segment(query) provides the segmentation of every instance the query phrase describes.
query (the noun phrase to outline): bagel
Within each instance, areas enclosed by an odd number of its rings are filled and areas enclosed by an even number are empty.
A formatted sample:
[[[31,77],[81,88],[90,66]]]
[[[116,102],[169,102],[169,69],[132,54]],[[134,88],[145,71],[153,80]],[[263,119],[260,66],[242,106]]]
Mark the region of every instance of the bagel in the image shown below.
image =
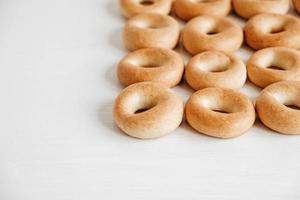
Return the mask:
[[[280,133],[287,134],[300,134],[300,81],[281,81],[273,84],[265,88],[257,99],[256,103],[256,107],[258,115],[263,124],[271,129]]]
[[[171,49],[175,47],[178,41],[179,37],[180,30],[178,22],[176,20],[169,16],[151,13],[145,13],[136,16],[127,21],[124,30],[123,35],[123,39],[125,47],[130,50],[133,50],[150,47],[167,48]]]
[[[127,18],[130,18],[136,15],[143,13],[150,12],[159,14],[168,15],[169,14],[171,10],[172,0],[119,0],[119,3],[122,14]]]
[[[182,38],[183,40],[183,44],[186,50],[193,55],[204,51],[211,50],[216,50],[226,52],[232,52],[240,48],[243,41],[243,32],[241,28],[234,22],[227,18],[222,17],[210,16],[199,16],[189,21],[184,29]]]
[[[222,17],[227,16],[231,9],[231,0],[216,0],[212,1],[204,0],[175,0],[173,5],[174,7],[175,12],[178,17],[186,21],[187,21],[195,17],[202,15],[213,15]]]
[[[247,67],[248,75],[249,79],[256,85],[263,88],[273,83],[282,81],[287,80],[300,80],[300,53],[296,50],[290,48],[282,47],[274,47],[272,48],[268,48],[260,50],[254,53],[250,58],[247,63]]]
[[[298,49],[300,48],[300,20],[297,18],[289,15],[285,15],[269,13],[260,14],[255,16],[248,21],[245,27],[245,36],[247,44],[254,49],[260,49],[269,47],[282,46]]]
[[[185,77],[187,82],[193,89],[197,90],[202,89],[208,87],[219,87],[235,89],[241,88],[244,84],[247,77],[247,73],[246,68],[243,62],[235,56],[233,54],[216,51],[207,51],[193,57],[189,62],[186,68]]]
[[[175,130],[181,124],[184,109],[182,100],[169,89],[161,84],[152,82],[142,82],[131,85],[123,90],[116,100],[114,106],[114,119],[118,127],[127,134],[133,137],[143,139],[147,139],[161,137]]]
[[[221,138],[229,138],[236,137],[241,135],[249,129],[253,124],[255,120],[255,110],[253,105],[248,97],[234,90],[229,89],[215,88],[207,88],[198,91],[191,96],[187,102],[185,110],[187,122],[196,130],[201,133],[211,136]]]
[[[293,3],[294,7],[299,14],[300,12],[300,0],[293,0]]]
[[[234,9],[237,14],[238,15],[246,19],[250,18],[258,14],[265,13],[270,13],[285,14],[288,12],[289,8],[289,0],[234,0],[232,1],[233,7]]]
[[[130,53],[121,60],[118,65],[117,73],[119,80],[122,84],[126,86],[139,82],[147,81],[160,82],[168,87],[172,87],[176,85],[181,81],[184,69],[183,59],[177,53],[173,51],[168,49],[156,48],[145,48]]]

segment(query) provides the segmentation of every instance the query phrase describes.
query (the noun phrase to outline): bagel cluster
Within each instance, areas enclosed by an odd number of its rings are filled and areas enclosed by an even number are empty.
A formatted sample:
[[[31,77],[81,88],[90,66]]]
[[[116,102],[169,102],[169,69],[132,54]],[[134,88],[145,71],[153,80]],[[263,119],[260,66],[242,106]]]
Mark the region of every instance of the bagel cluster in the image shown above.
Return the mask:
[[[184,117],[192,128],[200,133],[217,138],[231,138],[240,136],[248,131],[253,125],[257,114],[263,124],[276,132],[291,135],[300,134],[300,51],[300,18],[286,14],[290,8],[289,0],[279,0],[275,1],[263,0],[119,0],[120,9],[124,17],[128,19],[123,30],[123,44],[130,52],[118,62],[116,73],[120,83],[126,87],[115,100],[113,111],[114,119],[117,126],[128,135],[136,138],[147,139],[162,137],[170,133],[179,127]],[[262,89],[254,104],[249,97],[237,91],[243,87],[247,79]],[[184,80],[195,92],[191,95],[186,103],[170,89]],[[250,57],[246,64],[233,53],[242,47],[243,42],[255,51]],[[227,16],[233,10],[239,16],[247,21],[244,28]],[[179,44],[192,56],[186,64],[182,56],[173,49]],[[300,0],[293,0],[295,10],[300,13]],[[187,24],[181,29],[178,21],[173,16]]]

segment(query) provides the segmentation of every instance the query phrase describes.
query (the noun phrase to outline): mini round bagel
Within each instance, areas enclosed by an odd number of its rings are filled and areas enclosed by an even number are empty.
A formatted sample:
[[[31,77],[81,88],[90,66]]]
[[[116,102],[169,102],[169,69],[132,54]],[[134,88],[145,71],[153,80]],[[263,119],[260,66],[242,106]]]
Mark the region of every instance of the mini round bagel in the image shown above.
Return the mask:
[[[213,15],[222,17],[228,15],[231,9],[231,0],[175,0],[174,5],[174,9],[177,16],[186,21],[187,21],[195,17],[202,15]]]
[[[247,44],[254,49],[260,49],[270,47],[281,46],[293,48],[298,49],[300,48],[300,20],[297,18],[289,15],[285,15],[269,13],[260,14],[255,16],[248,21],[245,27],[245,35]]]
[[[167,48],[173,49],[176,45],[178,41],[180,32],[179,25],[176,20],[169,16],[151,13],[144,13],[146,14],[141,14],[134,17],[127,21],[124,30],[123,35],[123,39],[125,47],[130,50],[133,50],[150,47]]]
[[[289,8],[289,0],[233,0],[232,3],[233,3],[233,7],[235,11],[239,16],[244,18],[247,19],[252,17],[258,14],[265,13],[270,13],[285,14],[288,12]]]
[[[256,109],[259,117],[263,124],[264,124],[271,129],[284,134],[300,134],[300,81],[281,81],[268,86],[261,93],[256,102]]]
[[[142,13],[146,13],[148,12],[160,14],[167,15],[169,14],[171,10],[172,0],[119,0],[119,3],[122,14],[127,18],[130,18],[134,16]]]
[[[198,91],[191,96],[188,101],[185,108],[186,118],[189,124],[196,130],[201,133],[211,136],[221,138],[229,138],[236,137],[241,135],[249,129],[253,124],[255,120],[255,110],[253,105],[248,97],[236,91],[231,89],[213,88],[207,88]]]
[[[126,56],[120,61],[118,66],[117,73],[119,80],[122,84],[126,86],[139,82],[148,81],[159,82],[163,84],[168,87],[172,87],[176,85],[181,81],[184,69],[183,59],[177,53],[173,51],[168,49],[156,48],[145,48],[130,53]]]
[[[241,88],[244,84],[247,78],[247,73],[246,68],[243,62],[235,56],[233,54],[216,51],[206,51],[195,56],[190,60],[186,68],[185,77],[187,82],[193,89],[197,90],[202,89],[208,87],[219,87],[232,89],[236,89]]]
[[[250,58],[247,63],[247,67],[248,75],[249,79],[256,85],[263,88],[273,83],[288,80],[300,80],[300,52],[294,49],[283,47],[271,47],[273,48],[268,48],[260,50],[254,53]]]
[[[211,50],[216,50],[226,52],[232,52],[240,48],[243,41],[243,32],[241,28],[234,22],[229,19],[224,17],[208,16],[199,16],[189,21],[184,29],[183,34],[183,44],[186,50],[193,55],[204,51]]]
[[[299,14],[300,12],[300,0],[293,0],[293,3],[294,7]]]
[[[147,139],[161,137],[175,130],[181,124],[184,109],[182,100],[169,89],[161,84],[152,82],[141,82],[129,86],[122,91],[115,101],[113,115],[114,113],[114,119],[118,127],[130,136],[142,139]]]

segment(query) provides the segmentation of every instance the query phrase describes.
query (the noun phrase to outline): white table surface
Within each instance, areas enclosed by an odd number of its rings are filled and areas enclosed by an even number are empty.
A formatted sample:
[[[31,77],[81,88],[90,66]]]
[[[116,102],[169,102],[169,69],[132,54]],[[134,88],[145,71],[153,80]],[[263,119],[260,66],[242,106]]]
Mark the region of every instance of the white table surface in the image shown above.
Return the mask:
[[[125,20],[120,16],[116,0],[0,0],[0,7],[0,176],[0,200],[75,200],[79,199],[90,200],[141,199],[145,200],[164,199],[246,200],[255,199],[280,200],[300,200],[300,137],[277,134],[271,131],[258,122],[244,135],[236,139],[222,140],[209,137],[196,133],[185,122],[173,133],[161,139],[144,141],[131,138],[123,134],[114,124],[111,111],[114,99],[122,89],[116,78],[115,71],[117,63],[126,53],[121,40],[121,33]],[[183,83],[173,90],[185,100],[194,91]],[[260,90],[248,82],[241,92],[248,94],[254,102]],[[244,47],[236,54],[246,61],[252,51]],[[244,24],[243,20],[238,19],[239,24]]]

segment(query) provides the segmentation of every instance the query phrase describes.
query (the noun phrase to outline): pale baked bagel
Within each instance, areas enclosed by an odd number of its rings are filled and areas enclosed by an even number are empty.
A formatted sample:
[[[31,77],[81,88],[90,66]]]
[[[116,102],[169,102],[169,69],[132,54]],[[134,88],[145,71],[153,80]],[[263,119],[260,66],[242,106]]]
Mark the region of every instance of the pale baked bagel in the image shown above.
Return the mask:
[[[188,101],[185,108],[186,118],[189,124],[196,130],[201,133],[211,136],[221,138],[229,138],[236,137],[241,135],[249,129],[253,124],[255,120],[255,110],[253,105],[248,97],[234,90],[229,89],[213,88],[206,88],[198,91],[191,96]]]
[[[151,13],[144,13],[146,14],[141,14],[134,17],[127,21],[124,30],[123,35],[123,39],[125,47],[130,50],[133,50],[150,47],[169,48],[171,49],[175,47],[178,41],[180,32],[179,25],[176,20],[169,16]]]
[[[115,102],[113,114],[114,114],[114,119],[118,127],[130,136],[143,139],[147,139],[161,137],[175,130],[181,123],[183,116],[183,104],[182,100],[169,89],[166,87],[160,84],[152,82],[142,82],[131,85],[123,90],[117,98]]]
[[[117,73],[119,80],[122,84],[126,86],[139,82],[148,81],[159,82],[163,84],[168,87],[172,87],[176,85],[181,81],[184,69],[183,60],[180,55],[173,51],[168,49],[156,48],[145,48],[130,53],[121,60],[118,65]]]
[[[256,107],[258,115],[261,121],[268,127],[278,132],[286,134],[300,134],[300,81],[284,81],[282,82],[275,83],[265,88],[257,99],[256,103]]]
[[[232,52],[240,48],[243,41],[243,32],[241,28],[234,22],[229,19],[224,17],[208,16],[200,16],[195,18],[188,22],[183,32],[183,44],[186,50],[193,55],[204,51],[211,50],[216,50],[226,52]]]
[[[207,51],[193,57],[189,62],[186,68],[185,77],[187,82],[193,89],[197,90],[202,89],[208,87],[219,87],[235,89],[240,88],[244,85],[247,77],[247,73],[246,68],[243,62],[238,58],[232,54],[215,51]]]
[[[230,11],[231,7],[231,0],[175,0],[174,3],[174,8],[176,15],[182,19],[187,21],[195,17],[202,15],[213,15],[222,17],[227,15]]]
[[[265,13],[272,13],[285,14],[288,12],[289,8],[289,0],[233,0],[232,3],[233,3],[233,7],[235,11],[239,16],[244,18],[247,19],[258,14]]]
[[[293,0],[293,3],[294,7],[299,14],[300,12],[300,0]]]
[[[170,10],[171,10],[172,0],[119,0],[120,8],[122,13],[125,17],[130,18],[136,15],[143,13],[149,12],[166,15],[169,14]]]
[[[289,15],[285,15],[268,13],[263,13],[265,14],[260,14],[255,16],[248,21],[245,27],[245,35],[247,44],[254,49],[260,49],[270,47],[279,46],[283,46],[298,49],[300,48],[300,20],[297,18]]]
[[[286,80],[300,80],[300,53],[296,50],[290,48],[282,47],[274,47],[272,48],[268,48],[260,50],[254,53],[250,58],[247,63],[248,76],[251,81],[258,86],[263,88],[273,83]]]

